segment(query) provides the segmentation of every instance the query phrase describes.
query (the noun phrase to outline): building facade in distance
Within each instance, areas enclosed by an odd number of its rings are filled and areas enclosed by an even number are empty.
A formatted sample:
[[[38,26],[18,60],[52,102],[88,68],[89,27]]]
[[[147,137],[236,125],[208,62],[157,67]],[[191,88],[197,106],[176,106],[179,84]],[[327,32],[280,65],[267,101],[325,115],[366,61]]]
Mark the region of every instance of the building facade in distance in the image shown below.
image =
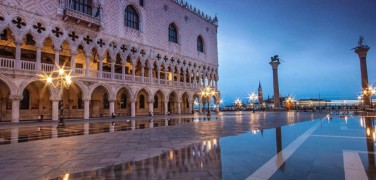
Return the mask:
[[[13,121],[36,119],[41,114],[46,119],[58,120],[60,101],[65,118],[85,118],[108,116],[113,113],[123,116],[132,116],[152,114],[171,114],[191,113],[194,99],[201,103],[200,89],[209,85],[218,92],[212,99],[219,108],[218,72],[217,32],[218,24],[217,18],[212,18],[183,1],[167,0],[127,0],[115,1],[91,0],[2,0],[0,6],[0,121]],[[74,81],[68,89],[55,88],[47,85],[37,74],[48,74],[62,67],[70,71]]]

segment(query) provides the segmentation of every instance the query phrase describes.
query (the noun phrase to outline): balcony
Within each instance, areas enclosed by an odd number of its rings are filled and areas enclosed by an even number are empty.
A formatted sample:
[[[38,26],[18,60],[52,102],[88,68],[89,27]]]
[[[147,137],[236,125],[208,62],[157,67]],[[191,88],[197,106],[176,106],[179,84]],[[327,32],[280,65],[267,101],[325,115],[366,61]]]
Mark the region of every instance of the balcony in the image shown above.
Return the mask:
[[[72,69],[69,66],[65,69],[71,69],[73,76],[76,77],[88,79],[97,79],[105,81],[111,81],[119,83],[123,83],[146,84],[167,87],[185,88],[196,89],[202,87],[202,85],[191,83],[187,83],[174,81],[163,79],[159,79],[151,77],[134,76],[127,74],[118,74],[120,73],[102,71],[101,73],[96,70],[92,70],[86,71],[86,69],[80,68],[76,68]],[[0,57],[0,70],[14,70],[25,73],[29,73],[31,76],[35,76],[37,74],[45,73],[49,73],[56,69],[55,65],[53,64],[40,63],[40,66],[38,63],[30,61],[22,60],[19,61],[18,66],[14,59]]]
[[[81,12],[68,7],[67,6],[64,10],[64,15],[63,19],[66,21],[70,21],[74,22],[78,24],[84,25],[90,28],[92,28],[98,30],[101,26],[101,21],[99,17],[97,17],[84,13]]]

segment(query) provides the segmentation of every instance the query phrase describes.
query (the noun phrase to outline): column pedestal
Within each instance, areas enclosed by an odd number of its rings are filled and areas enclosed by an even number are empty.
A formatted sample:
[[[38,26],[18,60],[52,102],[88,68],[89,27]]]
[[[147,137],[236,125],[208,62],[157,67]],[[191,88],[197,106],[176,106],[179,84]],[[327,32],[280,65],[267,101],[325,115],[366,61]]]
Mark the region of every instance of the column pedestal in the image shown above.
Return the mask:
[[[51,99],[52,103],[52,120],[54,121],[58,121],[59,119],[59,101],[61,100],[57,99]]]
[[[136,110],[135,101],[133,101],[135,100],[131,101],[131,117],[135,117],[136,115]]]
[[[16,96],[12,95],[8,98],[11,100],[12,100],[12,115],[11,122],[13,123],[17,123],[19,122],[20,102],[21,101],[23,97],[21,96]]]

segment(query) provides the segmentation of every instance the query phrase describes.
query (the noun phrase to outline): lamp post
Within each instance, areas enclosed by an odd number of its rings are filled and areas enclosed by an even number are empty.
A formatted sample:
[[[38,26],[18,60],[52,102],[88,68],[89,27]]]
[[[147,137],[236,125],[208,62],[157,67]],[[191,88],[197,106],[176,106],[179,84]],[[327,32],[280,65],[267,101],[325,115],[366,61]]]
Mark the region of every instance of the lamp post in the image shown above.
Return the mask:
[[[251,107],[253,112],[255,112],[254,106],[254,102],[256,99],[257,98],[255,93],[252,93],[251,96],[250,94],[248,98],[251,100]]]
[[[294,101],[294,99],[290,96],[289,96],[286,101],[286,103],[288,106],[288,110],[291,110],[292,105]]]
[[[64,67],[60,68],[59,66],[58,70],[55,70],[50,73],[50,75],[44,74],[40,74],[37,76],[41,77],[41,80],[46,82],[46,84],[54,88],[60,88],[60,91],[61,95],[62,95],[64,87],[65,89],[69,89],[69,88],[72,83],[71,71],[67,70],[64,70]],[[63,111],[63,100],[61,100],[61,104],[59,107],[60,114],[57,128],[63,128],[65,127]]]
[[[372,96],[376,94],[376,91],[374,87],[370,86],[367,87],[369,88],[364,89],[362,93],[363,101],[365,97],[366,98],[369,98],[370,104],[371,109],[373,106],[372,100]]]
[[[207,99],[208,104],[207,115],[207,116],[211,116],[210,111],[210,104],[209,102],[211,97],[215,95],[215,90],[214,90],[210,87],[209,86],[205,87],[205,88],[201,90],[201,96],[206,99]]]
[[[242,103],[240,99],[238,99],[240,98],[236,99],[234,103],[238,110],[240,110],[240,108],[242,105]]]

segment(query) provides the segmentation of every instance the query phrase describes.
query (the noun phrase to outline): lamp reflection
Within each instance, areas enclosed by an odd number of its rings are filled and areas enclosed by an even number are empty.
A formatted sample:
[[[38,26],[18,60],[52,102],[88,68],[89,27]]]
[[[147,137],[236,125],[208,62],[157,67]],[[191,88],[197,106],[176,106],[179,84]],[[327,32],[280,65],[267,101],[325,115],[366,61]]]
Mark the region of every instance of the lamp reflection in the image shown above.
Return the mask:
[[[374,122],[373,118],[369,117],[365,117],[364,120],[364,121],[366,128],[366,136],[368,155],[368,161],[369,165],[368,167],[368,171],[374,171],[375,167],[375,157],[374,152],[375,152],[374,148],[375,138],[374,134],[375,134]]]

